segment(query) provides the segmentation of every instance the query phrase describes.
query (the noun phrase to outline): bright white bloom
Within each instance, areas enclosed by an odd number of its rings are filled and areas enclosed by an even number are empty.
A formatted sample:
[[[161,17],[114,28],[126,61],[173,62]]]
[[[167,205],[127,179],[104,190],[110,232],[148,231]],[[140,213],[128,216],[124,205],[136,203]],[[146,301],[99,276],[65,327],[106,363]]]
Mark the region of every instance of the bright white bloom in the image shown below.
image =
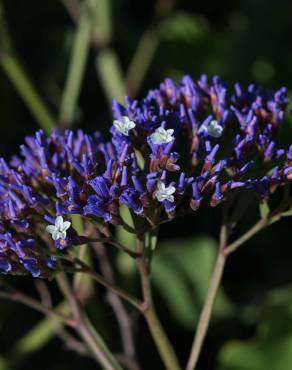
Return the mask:
[[[159,202],[163,202],[163,201],[167,200],[170,202],[174,202],[174,196],[171,194],[174,194],[176,190],[174,186],[171,185],[167,187],[165,185],[163,182],[158,182],[157,188],[158,188],[157,192],[156,193],[156,197]]]
[[[212,120],[208,126],[207,125],[206,130],[208,134],[209,135],[215,138],[219,138],[222,134],[223,131],[223,127],[221,125],[220,126],[216,120]]]
[[[135,127],[136,125],[134,122],[129,119],[129,117],[125,116],[123,116],[119,119],[121,120],[114,120],[113,123],[118,132],[126,136],[129,136],[129,131]]]
[[[55,225],[48,225],[46,228],[47,232],[48,232],[52,235],[52,239],[56,241],[56,240],[61,239],[66,239],[66,235],[67,235],[66,231],[70,228],[71,224],[71,222],[67,221],[64,222],[63,218],[62,216],[58,216],[55,221]]]
[[[174,132],[174,130],[172,129],[168,129],[166,130],[162,127],[160,127],[155,130],[155,131],[151,136],[151,140],[153,144],[158,144],[158,145],[168,143],[174,140],[174,137],[172,136]]]

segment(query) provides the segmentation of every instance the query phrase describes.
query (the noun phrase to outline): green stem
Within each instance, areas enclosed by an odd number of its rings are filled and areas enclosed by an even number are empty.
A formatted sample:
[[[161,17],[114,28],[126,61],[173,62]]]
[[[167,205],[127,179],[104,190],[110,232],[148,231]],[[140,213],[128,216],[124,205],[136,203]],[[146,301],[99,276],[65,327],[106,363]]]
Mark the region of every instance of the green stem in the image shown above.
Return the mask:
[[[162,0],[156,0],[154,11],[153,20],[148,28],[144,32],[141,37],[127,72],[125,85],[131,96],[135,96],[139,90],[147,73],[160,42],[159,29],[159,24],[160,20],[164,18],[172,9],[176,0],[170,0],[166,1]]]
[[[95,358],[101,365],[105,370],[122,370],[121,366],[118,363],[110,351],[107,347],[103,340],[96,330],[90,322],[83,309],[80,307],[68,280],[64,273],[57,274],[56,280],[58,284],[60,289],[64,295],[69,304],[72,309],[75,319],[77,323],[75,329],[87,345],[91,351]]]
[[[126,83],[127,88],[131,95],[131,96],[135,96],[139,90],[145,77],[150,65],[158,46],[159,42],[159,37],[157,33],[157,29],[155,27],[151,27],[144,32],[140,40],[127,72]]]
[[[28,77],[23,67],[16,57],[13,51],[13,47],[6,23],[3,5],[1,0],[0,1],[0,65],[10,81],[14,86],[16,90],[40,126],[48,133],[55,127],[55,121]]]
[[[240,246],[246,241],[248,240],[268,225],[271,220],[267,218],[262,218],[252,227],[245,233],[239,238],[224,249],[224,253],[226,256],[234,252]]]
[[[91,298],[94,292],[94,283],[91,278],[87,275],[83,273],[75,273],[73,280],[73,289],[76,293],[79,299],[83,304]],[[76,257],[90,267],[91,267],[93,262],[92,259],[92,255],[91,250],[88,244],[84,244],[77,247],[76,250]],[[71,215],[73,228],[77,231],[78,235],[82,235],[85,231],[82,217],[78,215]]]
[[[61,0],[61,1],[66,9],[70,15],[71,18],[77,23],[79,20],[80,16],[79,5],[78,0]]]
[[[81,14],[75,34],[69,65],[68,73],[63,93],[59,119],[62,127],[67,127],[72,125],[77,102],[80,93],[81,85],[83,80],[87,59],[88,57],[90,41],[92,29],[92,16],[90,13],[95,9],[89,9],[84,5],[81,9]]]
[[[231,244],[227,245],[227,241],[230,229],[226,221],[224,219],[220,237],[220,243],[218,255],[215,265],[206,299],[203,309],[200,316],[196,334],[193,343],[189,359],[187,365],[186,370],[194,370],[196,367],[202,347],[210,322],[211,316],[214,306],[216,297],[221,281],[227,257],[234,252],[243,244],[264,228],[271,224],[280,220],[285,210],[291,203],[291,199],[289,199],[284,202],[273,212],[262,218],[244,234]]]
[[[28,360],[28,357],[45,346],[62,328],[64,324],[63,321],[53,315],[49,315],[51,316],[47,316],[39,322],[28,332],[16,342],[8,356],[7,360],[8,364],[7,370],[10,369],[15,369],[23,365],[24,360]],[[70,310],[69,306],[66,302],[62,302],[55,308],[55,312],[60,312],[64,315],[70,315]]]
[[[86,274],[99,283],[105,287],[109,289],[125,300],[129,303],[134,307],[140,311],[143,309],[143,302],[140,301],[130,294],[124,290],[113,284],[97,273],[82,261],[77,258],[74,258],[72,262],[76,263],[77,265],[81,266],[81,269],[65,269],[66,272],[82,272]]]
[[[10,52],[1,51],[0,58],[0,64],[2,68],[11,82],[14,86],[16,90],[23,100],[29,110],[39,124],[44,130],[45,132],[49,134],[55,126],[55,120],[51,115],[42,101],[36,90],[28,78],[24,70],[19,62],[16,57],[9,53]]]
[[[174,350],[159,320],[156,313],[154,308],[151,289],[149,269],[142,257],[137,260],[137,265],[140,276],[142,290],[144,302],[143,314],[148,325],[150,332],[155,343],[158,351],[165,366],[167,370],[179,370],[182,368],[180,366]],[[139,241],[138,247],[140,252],[144,249],[144,242]]]
[[[108,47],[103,47],[97,51],[97,54],[95,62],[97,72],[105,94],[107,98],[109,104],[111,107],[112,99],[115,99],[122,103],[126,94],[124,87],[123,80],[123,76],[118,58],[114,50]]]
[[[225,255],[224,250],[227,242],[228,234],[228,226],[224,223],[221,230],[220,244],[217,258],[211,280],[210,285],[204,305],[199,320],[196,333],[191,350],[190,356],[185,370],[192,370],[196,367],[203,344],[204,340],[206,336],[210,321],[218,290],[221,282],[222,277],[227,256]]]

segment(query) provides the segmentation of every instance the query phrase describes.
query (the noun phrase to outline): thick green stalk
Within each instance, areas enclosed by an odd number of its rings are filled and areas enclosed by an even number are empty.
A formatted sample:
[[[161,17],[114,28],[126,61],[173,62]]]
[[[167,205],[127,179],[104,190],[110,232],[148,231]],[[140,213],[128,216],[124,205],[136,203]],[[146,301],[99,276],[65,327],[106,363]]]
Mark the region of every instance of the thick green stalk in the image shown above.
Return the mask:
[[[152,61],[155,53],[159,44],[159,37],[157,29],[153,27],[151,27],[144,32],[140,40],[127,72],[126,82],[125,83],[128,90],[131,96],[135,96],[139,90],[141,86]]]
[[[112,103],[112,99],[116,99],[120,102],[124,102],[124,97],[126,93],[124,86],[124,78],[121,66],[117,55],[114,49],[112,49],[109,45],[111,41],[113,31],[112,26],[112,17],[111,0],[98,0],[98,10],[96,14],[95,25],[93,35],[93,41],[96,46],[96,58],[95,62],[96,70],[104,92],[110,107]]]
[[[59,121],[62,127],[67,127],[73,124],[74,115],[82,84],[87,60],[89,51],[90,40],[91,36],[93,19],[91,12],[95,10],[84,5],[81,9],[81,14],[75,34],[69,65],[69,67],[61,104]]]
[[[167,370],[179,370],[181,369],[175,352],[156,314],[155,309],[153,303],[150,280],[149,264],[142,258],[137,258],[137,266],[139,271],[144,302],[143,305],[143,314],[147,323],[151,334],[164,365]],[[138,243],[138,251],[141,252],[144,250],[144,241],[139,240]]]
[[[48,135],[55,126],[55,121],[42,101],[36,90],[28,78],[24,70],[19,62],[16,57],[11,54],[1,51],[0,58],[0,65],[22,99],[27,107],[38,123],[44,130]]]
[[[122,73],[118,58],[115,52],[111,48],[107,47],[107,48],[103,47],[102,49],[98,50],[95,62],[97,72],[105,94],[107,99],[110,106],[113,98],[120,102],[124,102],[124,97],[126,94],[124,87]]]

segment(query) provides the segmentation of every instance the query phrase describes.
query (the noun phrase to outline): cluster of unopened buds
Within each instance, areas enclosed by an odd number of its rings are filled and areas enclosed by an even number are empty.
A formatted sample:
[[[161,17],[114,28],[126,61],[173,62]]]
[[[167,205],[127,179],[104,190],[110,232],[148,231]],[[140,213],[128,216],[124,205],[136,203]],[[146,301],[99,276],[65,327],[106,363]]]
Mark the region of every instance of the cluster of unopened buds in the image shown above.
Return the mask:
[[[158,89],[152,90],[141,101],[126,99],[124,106],[117,102],[113,103],[114,120],[110,131],[112,140],[105,141],[99,132],[89,136],[80,130],[75,133],[69,130],[62,133],[56,130],[47,138],[41,130],[33,137],[27,137],[20,149],[22,155],[12,157],[9,164],[2,158],[0,164],[0,272],[8,274],[31,274],[35,277],[50,277],[56,268],[55,252],[85,242],[86,238],[77,234],[70,222],[70,215],[75,214],[101,225],[109,224],[126,226],[120,211],[122,205],[128,207],[134,218],[139,218],[137,233],[146,231],[176,217],[183,216],[203,206],[215,206],[233,196],[235,192],[247,190],[255,192],[260,200],[268,198],[279,186],[283,186],[292,179],[292,147],[287,149],[277,148],[274,140],[284,118],[284,112],[288,102],[286,89],[282,88],[276,92],[264,90],[251,84],[246,90],[237,83],[232,91],[216,76],[209,84],[206,75],[195,81],[186,75],[178,85],[169,79],[164,80]]]

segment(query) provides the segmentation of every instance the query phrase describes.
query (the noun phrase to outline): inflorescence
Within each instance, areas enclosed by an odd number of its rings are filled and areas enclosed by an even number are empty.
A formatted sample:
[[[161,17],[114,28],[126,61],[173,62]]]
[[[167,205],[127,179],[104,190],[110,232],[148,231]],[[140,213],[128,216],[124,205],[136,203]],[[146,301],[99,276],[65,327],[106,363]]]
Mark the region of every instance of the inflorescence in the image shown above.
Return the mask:
[[[216,206],[240,190],[253,190],[260,199],[265,199],[279,187],[292,180],[292,146],[287,150],[277,148],[274,140],[284,118],[284,112],[288,103],[286,88],[273,92],[251,85],[245,90],[237,83],[231,92],[219,77],[214,77],[210,84],[204,75],[196,82],[186,75],[178,85],[169,79],[161,83],[159,89],[151,90],[142,101],[125,99],[125,106],[113,101],[114,120],[110,131],[112,140],[106,142],[99,132],[88,136],[80,130],[75,133],[67,129],[63,134],[56,130],[47,138],[41,130],[33,137],[27,137],[21,148],[21,156],[14,156],[8,165],[3,158],[0,163],[0,272],[12,274],[31,274],[36,277],[49,277],[55,269],[54,251],[81,244],[85,239],[77,234],[69,222],[71,214],[77,214],[99,223],[124,224],[120,211],[121,205],[125,205],[144,226],[154,227],[175,217],[182,216],[204,205]]]

